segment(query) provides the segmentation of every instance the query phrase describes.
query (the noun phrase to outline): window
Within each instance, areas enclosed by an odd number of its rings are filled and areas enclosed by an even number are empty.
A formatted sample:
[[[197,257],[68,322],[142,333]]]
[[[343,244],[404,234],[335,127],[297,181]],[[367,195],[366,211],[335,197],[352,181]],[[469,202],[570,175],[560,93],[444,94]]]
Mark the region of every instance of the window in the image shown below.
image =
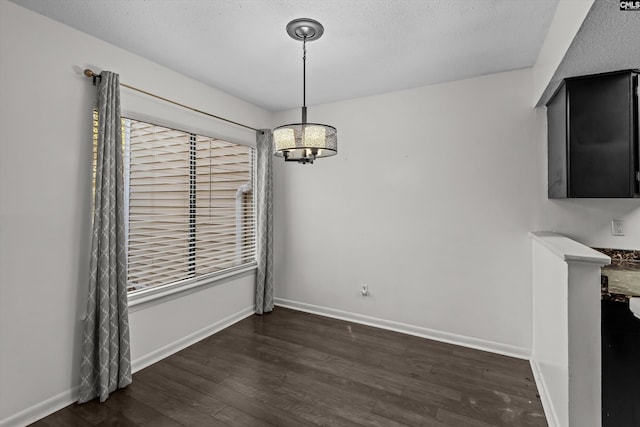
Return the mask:
[[[159,126],[136,120],[123,118],[123,145],[125,176],[125,212],[128,273],[128,289],[130,293],[166,285],[186,284],[198,279],[250,265],[255,263],[255,229],[254,176],[253,172],[254,150],[249,147],[213,138]],[[94,127],[94,147],[97,140]]]

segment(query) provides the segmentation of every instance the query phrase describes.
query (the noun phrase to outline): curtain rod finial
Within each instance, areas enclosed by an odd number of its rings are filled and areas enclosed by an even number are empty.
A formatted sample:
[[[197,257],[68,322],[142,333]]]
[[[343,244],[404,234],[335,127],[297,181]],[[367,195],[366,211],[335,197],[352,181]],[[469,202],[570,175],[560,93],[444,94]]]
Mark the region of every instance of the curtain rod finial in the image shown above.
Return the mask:
[[[93,84],[95,87],[97,79],[101,79],[102,76],[99,74],[94,73],[91,69],[86,69],[85,68],[84,73],[85,76],[93,79]]]

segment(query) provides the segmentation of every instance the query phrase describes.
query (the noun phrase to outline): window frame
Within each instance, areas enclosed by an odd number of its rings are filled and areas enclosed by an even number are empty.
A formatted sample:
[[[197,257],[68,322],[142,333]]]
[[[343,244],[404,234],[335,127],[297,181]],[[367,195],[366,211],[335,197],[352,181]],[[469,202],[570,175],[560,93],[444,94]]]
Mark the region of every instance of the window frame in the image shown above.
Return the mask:
[[[189,291],[193,289],[210,285],[214,285],[218,282],[222,283],[226,279],[239,277],[249,272],[252,272],[257,269],[257,261],[240,266],[223,270],[218,272],[209,273],[205,275],[157,286],[126,293],[129,307],[134,307],[142,304]]]
[[[125,229],[128,243],[129,216],[129,169],[125,163],[130,162],[129,152],[125,148],[130,143],[128,138],[130,129],[124,127],[127,119],[190,134],[190,141],[194,135],[224,141],[230,143],[247,147],[251,150],[251,181],[254,188],[252,192],[253,214],[253,230],[252,234],[254,240],[253,261],[236,266],[217,271],[206,273],[199,276],[191,277],[165,284],[148,287],[127,292],[128,306],[133,307],[175,295],[188,292],[200,287],[211,286],[224,282],[229,279],[238,278],[253,272],[257,269],[257,240],[258,236],[257,227],[257,195],[255,190],[257,177],[256,162],[256,147],[250,143],[239,141],[234,138],[227,138],[213,135],[209,132],[198,129],[190,130],[183,130],[182,126],[166,122],[160,119],[122,111],[123,156],[125,195]],[[127,269],[128,267],[128,244],[127,245]]]

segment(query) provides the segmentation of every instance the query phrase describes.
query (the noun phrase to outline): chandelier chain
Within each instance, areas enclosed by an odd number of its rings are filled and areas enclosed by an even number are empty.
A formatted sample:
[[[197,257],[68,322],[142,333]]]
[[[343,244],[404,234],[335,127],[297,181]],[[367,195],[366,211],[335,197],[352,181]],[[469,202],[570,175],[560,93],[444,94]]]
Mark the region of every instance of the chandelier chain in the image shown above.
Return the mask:
[[[307,36],[305,33],[303,40],[303,107],[306,107],[306,46]]]

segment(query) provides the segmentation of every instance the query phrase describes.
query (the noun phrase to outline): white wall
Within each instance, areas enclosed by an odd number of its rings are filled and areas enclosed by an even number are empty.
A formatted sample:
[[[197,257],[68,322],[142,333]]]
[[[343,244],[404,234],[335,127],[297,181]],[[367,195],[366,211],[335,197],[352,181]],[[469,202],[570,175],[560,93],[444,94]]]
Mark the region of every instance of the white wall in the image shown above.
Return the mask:
[[[82,69],[89,66],[97,71],[104,69],[120,73],[122,81],[211,112],[258,127],[271,127],[271,116],[268,112],[22,8],[5,0],[0,0],[0,424],[8,423],[10,418],[24,411],[13,423],[68,402],[78,381],[81,322],[86,307],[85,292],[88,264],[91,194],[91,112],[96,92],[90,81],[81,75]],[[139,367],[160,356],[165,346],[185,344],[189,339],[211,331],[231,316],[246,313],[253,304],[253,275],[249,274],[155,305],[137,307],[131,312],[132,358]],[[225,125],[145,98],[123,89],[123,111],[168,124],[182,123],[195,130],[237,141],[251,143],[256,140],[253,132]]]
[[[592,199],[548,200],[547,195],[547,146],[546,107],[533,108],[531,98],[538,92],[545,65],[537,70],[530,69],[328,104],[308,108],[310,120],[338,127],[339,156],[320,160],[310,167],[276,162],[276,260],[276,298],[281,304],[514,354],[528,355],[531,348],[531,274],[527,232],[533,230],[554,230],[589,246],[640,249],[640,205],[638,200]],[[276,114],[274,125],[299,121],[299,109]],[[625,220],[626,236],[611,236],[611,219]],[[357,290],[361,283],[370,284],[371,296],[362,298]],[[573,35],[580,26],[572,25]]]
[[[530,245],[527,232],[535,228],[541,171],[535,117],[531,106],[532,74],[528,69],[308,108],[310,121],[331,124],[338,128],[339,155],[317,161],[313,166],[276,163],[276,256],[276,298],[353,313],[408,325],[422,333],[519,355],[528,355],[531,343],[531,284]],[[300,120],[298,110],[276,114],[276,124]],[[363,298],[359,293],[359,283],[369,284],[371,295]]]

